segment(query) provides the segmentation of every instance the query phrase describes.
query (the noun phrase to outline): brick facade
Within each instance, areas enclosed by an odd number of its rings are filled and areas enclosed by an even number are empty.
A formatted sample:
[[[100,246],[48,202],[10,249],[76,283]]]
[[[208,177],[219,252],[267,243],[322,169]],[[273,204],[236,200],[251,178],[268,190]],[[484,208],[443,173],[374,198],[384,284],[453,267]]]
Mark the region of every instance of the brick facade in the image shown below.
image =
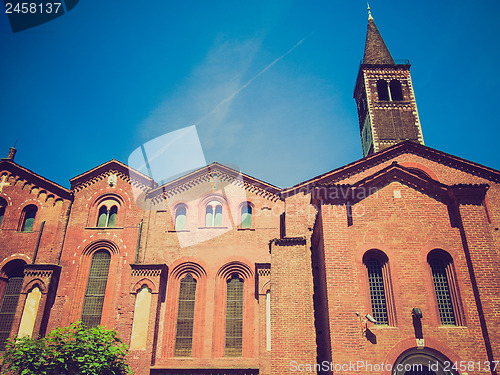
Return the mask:
[[[0,298],[13,280],[24,277],[19,285],[19,298],[11,313],[6,335],[14,338],[20,331],[40,335],[95,313],[100,323],[115,330],[130,347],[129,362],[137,375],[346,373],[405,374],[405,365],[424,364],[437,375],[444,370],[431,368],[434,363],[466,361],[467,367],[452,374],[497,373],[484,367],[500,359],[500,172],[423,145],[408,65],[395,65],[371,18],[364,64],[360,68],[356,89],[362,137],[366,116],[371,116],[373,144],[362,159],[284,190],[216,162],[163,185],[113,159],[70,180],[72,188],[66,189],[15,163],[13,153],[0,161],[2,219],[0,229]],[[381,103],[378,97],[377,79],[401,79],[403,100]],[[88,276],[95,265],[96,254],[105,254],[105,275],[100,293],[92,294]],[[191,280],[192,300],[183,297],[182,280]],[[27,301],[38,300],[34,318],[28,318]],[[101,301],[97,313],[89,307],[91,298]],[[372,323],[366,314],[385,320],[386,324]],[[449,321],[442,320],[446,310]]]

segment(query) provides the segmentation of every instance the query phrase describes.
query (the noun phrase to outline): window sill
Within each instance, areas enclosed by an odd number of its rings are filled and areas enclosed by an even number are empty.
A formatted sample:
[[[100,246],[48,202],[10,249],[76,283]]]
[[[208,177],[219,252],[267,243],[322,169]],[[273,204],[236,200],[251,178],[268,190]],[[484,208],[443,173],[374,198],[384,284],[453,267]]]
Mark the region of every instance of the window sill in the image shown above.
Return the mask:
[[[92,230],[116,230],[125,229],[122,227],[85,227],[85,229]]]
[[[168,233],[177,233],[190,232],[190,230],[185,230],[185,229],[183,230],[167,230]]]
[[[35,231],[16,231],[16,233],[35,233]]]
[[[397,326],[393,326],[386,324],[373,324],[373,325],[368,327],[368,329],[372,330],[385,329],[398,329],[398,327]]]
[[[255,231],[255,228],[239,228],[236,230],[241,231]]]
[[[198,229],[228,229],[227,225],[226,227],[222,226],[205,226],[203,227],[198,227]]]

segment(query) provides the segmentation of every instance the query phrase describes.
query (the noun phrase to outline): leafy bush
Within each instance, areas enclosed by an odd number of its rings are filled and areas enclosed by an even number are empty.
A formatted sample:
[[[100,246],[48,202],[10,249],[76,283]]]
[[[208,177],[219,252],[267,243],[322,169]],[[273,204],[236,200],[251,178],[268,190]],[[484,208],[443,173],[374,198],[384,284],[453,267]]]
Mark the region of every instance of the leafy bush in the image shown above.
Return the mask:
[[[128,348],[117,336],[115,331],[106,329],[100,326],[89,329],[80,322],[72,323],[69,327],[57,328],[44,338],[34,339],[26,337],[8,341],[3,358],[3,373],[15,375],[121,375],[132,373],[131,369],[126,363],[125,358],[128,353]]]

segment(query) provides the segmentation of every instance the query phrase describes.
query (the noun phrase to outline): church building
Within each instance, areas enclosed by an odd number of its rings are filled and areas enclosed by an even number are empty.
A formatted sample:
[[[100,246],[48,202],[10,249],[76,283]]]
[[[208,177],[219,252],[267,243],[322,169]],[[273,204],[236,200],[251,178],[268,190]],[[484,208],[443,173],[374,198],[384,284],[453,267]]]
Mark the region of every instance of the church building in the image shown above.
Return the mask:
[[[496,374],[500,368],[500,171],[425,146],[408,61],[394,60],[369,13],[364,56],[354,86],[363,158],[287,188],[280,188],[216,162],[163,184],[115,159],[72,178],[69,190],[16,163],[14,147],[0,163],[0,352],[7,337],[42,335],[81,319],[88,327],[100,325],[116,330],[130,350],[128,361],[136,375],[263,375],[304,374],[457,375]]]

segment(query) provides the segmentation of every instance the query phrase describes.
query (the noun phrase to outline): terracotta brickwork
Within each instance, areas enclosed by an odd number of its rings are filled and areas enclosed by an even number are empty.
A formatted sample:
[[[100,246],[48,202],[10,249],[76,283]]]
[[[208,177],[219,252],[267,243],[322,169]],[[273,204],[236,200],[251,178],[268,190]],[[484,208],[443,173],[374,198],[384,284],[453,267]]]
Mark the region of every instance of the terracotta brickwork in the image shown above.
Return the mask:
[[[15,163],[13,148],[0,165],[0,335],[14,337],[19,333],[35,336],[82,319],[114,329],[130,348],[129,363],[137,375],[310,374],[406,374],[405,365],[441,365],[433,373],[442,374],[442,365],[465,361],[468,371],[456,370],[453,374],[497,373],[484,368],[500,359],[500,171],[424,146],[408,64],[395,64],[370,15],[365,52],[355,89],[361,135],[366,157],[288,188],[282,189],[216,162],[161,185],[115,159],[72,178],[68,190]],[[431,373],[422,368],[411,373]]]

